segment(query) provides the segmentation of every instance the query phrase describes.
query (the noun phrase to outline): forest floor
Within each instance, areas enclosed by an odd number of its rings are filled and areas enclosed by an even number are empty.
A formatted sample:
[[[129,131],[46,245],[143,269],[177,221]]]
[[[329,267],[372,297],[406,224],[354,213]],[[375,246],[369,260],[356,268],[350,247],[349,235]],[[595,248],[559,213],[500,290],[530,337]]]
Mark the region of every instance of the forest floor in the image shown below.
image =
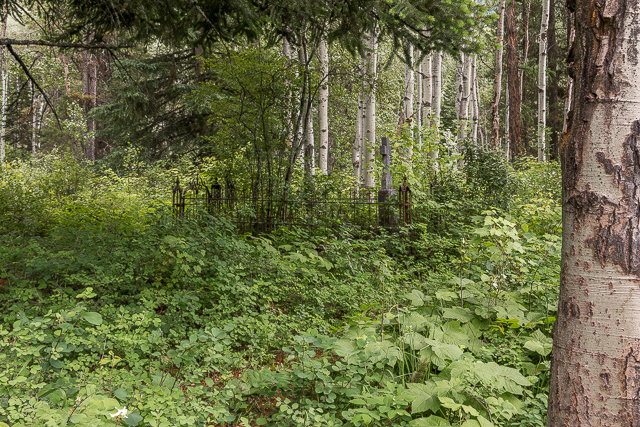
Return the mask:
[[[0,327],[0,426],[93,426],[125,424],[132,426],[254,426],[544,426],[549,373],[550,333],[556,310],[559,279],[560,234],[559,173],[557,165],[529,165],[508,172],[514,187],[507,193],[495,193],[467,171],[451,172],[414,211],[419,221],[400,233],[374,232],[363,238],[351,229],[292,228],[258,236],[239,234],[230,222],[204,215],[192,220],[176,218],[167,204],[175,172],[151,168],[121,177],[110,171],[90,169],[69,159],[50,157],[33,164],[13,163],[0,170],[0,297],[4,314]]]

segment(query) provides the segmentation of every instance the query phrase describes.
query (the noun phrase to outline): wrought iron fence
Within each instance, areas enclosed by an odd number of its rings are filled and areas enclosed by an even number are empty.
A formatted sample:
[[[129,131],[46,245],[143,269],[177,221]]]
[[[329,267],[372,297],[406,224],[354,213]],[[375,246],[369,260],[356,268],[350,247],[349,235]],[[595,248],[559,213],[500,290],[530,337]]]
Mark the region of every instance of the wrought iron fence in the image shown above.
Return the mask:
[[[378,198],[372,189],[349,189],[339,193],[303,192],[292,192],[277,196],[269,194],[257,197],[253,197],[238,193],[233,184],[207,183],[198,177],[194,181],[183,187],[178,178],[173,189],[173,208],[176,215],[183,218],[196,218],[205,213],[214,217],[223,218],[235,223],[240,232],[269,232],[284,226],[317,227],[372,229],[381,227],[394,230],[412,223],[412,203],[411,190],[406,181],[399,187],[397,192],[379,191]]]

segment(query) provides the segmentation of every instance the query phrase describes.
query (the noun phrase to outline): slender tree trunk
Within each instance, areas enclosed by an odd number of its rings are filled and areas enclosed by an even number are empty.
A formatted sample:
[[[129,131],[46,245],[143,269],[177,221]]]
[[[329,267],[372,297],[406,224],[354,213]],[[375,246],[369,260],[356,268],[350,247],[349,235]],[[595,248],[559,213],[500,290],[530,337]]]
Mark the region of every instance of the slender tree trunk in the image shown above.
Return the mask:
[[[507,159],[510,159],[511,154],[510,149],[510,131],[509,127],[510,123],[510,113],[511,109],[510,107],[509,84],[509,78],[507,74],[507,82],[505,94],[506,103],[505,122],[505,154]]]
[[[329,64],[328,47],[326,39],[320,41],[319,52],[319,57],[321,76],[322,80],[319,93],[319,102],[318,106],[319,112],[320,139],[319,144],[319,165],[322,175],[328,175],[328,150],[329,146],[328,135],[328,111],[329,89],[328,81],[329,69]]]
[[[7,100],[8,78],[8,74],[5,69],[6,67],[4,63],[4,54],[5,46],[0,46],[0,65],[2,85],[2,107],[0,121],[1,119],[0,128],[0,164],[4,163],[5,157],[5,144],[6,122],[6,108]],[[2,24],[0,27],[0,35],[2,38],[6,38],[7,10],[7,2],[3,0],[2,19]]]
[[[302,112],[305,125],[303,133],[304,137],[303,143],[304,151],[304,165],[305,177],[310,182],[315,174],[315,145],[313,129],[313,108],[311,95],[309,94],[307,99],[305,99],[305,104]],[[303,43],[299,50],[299,61],[302,67],[308,68],[308,55],[305,43]]]
[[[415,89],[414,66],[414,47],[410,44],[407,49],[408,53],[407,62],[404,66],[405,74],[404,108],[405,116],[404,124],[405,123],[409,125],[409,133],[411,141],[410,145],[406,149],[407,160],[410,161],[413,154],[413,130],[414,108],[414,95]]]
[[[286,84],[289,89],[286,94],[286,102],[287,114],[286,118],[287,122],[287,131],[286,142],[287,146],[291,147],[293,143],[293,95],[291,89],[291,83],[287,78]],[[287,38],[283,35],[282,42],[282,51],[283,55],[287,60],[291,60],[292,58],[291,46]]]
[[[89,54],[89,61],[89,112],[97,106],[97,57],[93,54]],[[86,159],[92,162],[95,161],[95,135],[96,125],[95,120],[92,118],[88,119],[87,130],[89,133],[88,137]]]
[[[433,62],[433,75],[432,73],[433,81],[432,90],[433,95],[432,106],[432,125],[438,129],[440,125],[442,93],[442,61],[443,53],[440,51],[434,53]]]
[[[474,148],[478,146],[478,135],[479,113],[478,87],[477,70],[477,56],[473,54],[471,61],[471,106],[472,139],[473,144]]]
[[[550,140],[549,155],[551,160],[559,160],[559,135],[561,131],[562,121],[560,115],[560,110],[558,96],[559,88],[558,59],[558,49],[556,37],[555,0],[549,0],[549,17],[548,40],[547,50],[549,63],[548,67],[550,78],[548,89],[548,104],[549,112],[547,121],[550,129]]]
[[[416,68],[415,72],[417,88],[417,98],[416,103],[417,109],[415,113],[416,122],[417,136],[416,140],[418,148],[421,149],[422,145],[422,127],[423,107],[422,103],[424,87],[423,86],[423,79],[421,76],[421,64],[416,64]]]
[[[434,54],[428,53],[423,60],[421,70],[421,76],[423,84],[422,99],[421,98],[422,110],[422,123],[426,125],[429,121],[432,114],[433,84],[432,59]]]
[[[368,34],[367,46],[368,45],[366,61],[366,81],[367,85],[365,106],[366,110],[364,128],[365,128],[363,146],[364,144],[364,186],[372,189],[375,185],[374,167],[376,147],[375,148],[376,134],[376,92],[377,70],[377,49],[378,45],[377,38],[377,29]]]
[[[459,58],[458,62],[456,64],[456,88],[455,107],[457,124],[458,132],[458,140],[459,138],[460,130],[462,126],[462,113],[463,85],[464,66],[465,60],[465,54],[461,52]]]
[[[549,0],[542,0],[542,9],[541,24],[539,40],[539,55],[538,88],[538,162],[544,162],[546,159],[546,91],[547,45],[547,33],[549,17]]]
[[[562,146],[563,218],[562,266],[558,314],[553,330],[553,345],[547,426],[635,427],[639,425],[640,407],[640,228],[640,200],[638,193],[640,162],[640,74],[637,37],[640,32],[640,3],[634,0],[608,1],[604,3],[578,0],[574,3],[576,36],[568,58],[568,69],[574,80],[574,104]]]
[[[511,0],[511,3],[507,9],[506,20],[507,46],[507,64],[509,95],[509,122],[510,153],[512,160],[524,154],[522,143],[520,114],[521,104],[520,89],[518,71],[517,38],[515,15],[515,0]]]
[[[362,152],[363,130],[364,95],[361,91],[358,96],[358,102],[356,116],[356,130],[352,150],[352,158],[353,174],[356,182],[359,186],[361,178],[361,156]]]
[[[461,72],[461,85],[459,91],[460,95],[459,106],[459,122],[458,141],[461,142],[465,140],[467,136],[467,130],[469,119],[469,111],[471,92],[471,87],[472,55],[461,56],[462,67]]]
[[[31,104],[32,122],[31,120],[32,135],[31,139],[32,155],[34,158],[37,156],[39,147],[37,141],[36,128],[37,130],[37,113],[35,93],[33,82],[30,80]]]
[[[503,43],[504,33],[504,22],[506,5],[505,4],[505,0],[500,0],[499,7],[499,15],[497,31],[497,38],[498,46],[495,55],[495,75],[493,97],[491,106],[492,122],[491,145],[492,149],[498,149],[500,146],[500,118],[499,105],[501,96],[502,82]]]

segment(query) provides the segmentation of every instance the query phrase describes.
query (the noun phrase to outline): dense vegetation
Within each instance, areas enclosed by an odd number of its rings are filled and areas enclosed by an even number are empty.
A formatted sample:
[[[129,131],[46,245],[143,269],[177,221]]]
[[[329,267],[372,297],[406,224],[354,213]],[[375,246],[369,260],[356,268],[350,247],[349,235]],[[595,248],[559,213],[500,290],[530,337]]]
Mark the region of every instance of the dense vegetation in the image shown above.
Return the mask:
[[[556,163],[520,162],[515,170],[494,152],[477,151],[460,169],[455,160],[442,155],[438,173],[421,187],[426,196],[414,208],[419,222],[397,234],[377,230],[364,235],[351,229],[281,229],[271,234],[239,235],[231,223],[202,214],[194,220],[175,218],[170,208],[170,188],[176,175],[187,181],[196,169],[186,160],[173,169],[142,164],[131,149],[118,173],[102,165],[83,164],[68,154],[52,153],[27,162],[15,160],[0,168],[0,294],[5,312],[0,327],[0,425],[92,426],[117,424],[163,426],[186,425],[285,425],[544,426],[552,327],[557,303],[560,234],[559,173]],[[124,406],[128,418],[108,416]]]

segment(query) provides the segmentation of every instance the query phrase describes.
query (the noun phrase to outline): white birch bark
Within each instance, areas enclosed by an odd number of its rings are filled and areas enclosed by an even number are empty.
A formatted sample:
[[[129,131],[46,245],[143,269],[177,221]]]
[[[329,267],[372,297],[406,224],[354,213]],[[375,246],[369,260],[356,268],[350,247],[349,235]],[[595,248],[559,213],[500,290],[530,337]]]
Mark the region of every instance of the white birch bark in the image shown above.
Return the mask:
[[[463,85],[464,63],[465,54],[460,52],[459,60],[456,64],[456,87],[455,108],[458,131],[461,127],[462,111]]]
[[[491,109],[492,119],[491,146],[493,149],[497,149],[500,145],[500,118],[499,107],[501,96],[502,82],[503,64],[504,27],[506,4],[506,0],[500,0],[499,5],[499,15],[497,31],[497,39],[498,45],[495,56],[495,75],[493,97]]]
[[[478,136],[479,112],[479,101],[477,70],[477,56],[473,54],[471,61],[471,109],[472,137],[473,145],[477,148]]]
[[[352,148],[352,157],[353,175],[357,184],[360,185],[361,175],[361,161],[363,134],[363,122],[364,100],[364,95],[361,91],[358,96],[358,100],[356,116],[356,124],[355,122],[356,129],[355,136]]]
[[[6,125],[7,118],[6,111],[7,102],[8,78],[8,73],[4,70],[2,70],[2,95],[1,108],[0,139],[0,164],[4,162],[5,156],[5,147]]]
[[[287,78],[286,84],[289,89],[286,94],[286,98],[287,118],[286,142],[287,146],[292,147],[293,143],[293,134],[292,136],[293,128],[293,95],[290,87],[291,83]],[[292,53],[290,44],[286,36],[283,36],[282,41],[282,54],[287,60],[291,60]]]
[[[549,0],[542,0],[542,11],[539,41],[539,55],[538,88],[538,161],[543,163],[546,159],[546,114],[547,110],[546,103],[546,79],[547,57],[547,33],[549,21]]]
[[[31,103],[32,123],[31,121],[32,129],[31,145],[32,147],[32,156],[35,158],[38,152],[37,137],[36,133],[37,125],[36,123],[37,119],[37,111],[36,104],[37,102],[35,96],[34,86],[32,81],[30,79]]]
[[[562,145],[563,230],[559,304],[553,332],[547,426],[634,427],[638,425],[640,406],[640,217],[639,175],[640,165],[640,70],[638,52],[638,35],[640,31],[640,3],[634,0],[607,1],[603,3],[579,0],[575,4],[575,44],[569,48],[568,67],[574,78],[572,110]]]
[[[461,80],[459,92],[460,99],[459,102],[459,124],[458,141],[461,142],[467,137],[467,130],[469,118],[469,108],[471,92],[471,79],[472,59],[471,55],[465,55],[461,54]]]
[[[416,141],[419,148],[421,149],[422,145],[422,128],[423,120],[422,122],[423,110],[422,100],[423,98],[423,79],[421,76],[421,65],[417,65],[415,72],[417,88],[417,93],[415,117],[416,122],[417,136]]]
[[[433,79],[432,62],[433,54],[429,53],[424,58],[421,66],[422,88],[422,96],[421,100],[422,108],[422,123],[426,125],[429,121],[432,113],[433,85]]]
[[[377,70],[377,51],[378,47],[377,36],[377,29],[368,34],[367,46],[366,69],[366,82],[367,86],[366,95],[364,134],[364,139],[363,143],[364,151],[364,171],[363,169],[364,186],[372,189],[375,185],[374,167],[376,147],[375,148],[376,134],[376,92]]]
[[[442,89],[442,61],[443,55],[442,51],[434,52],[433,63],[433,73],[432,75],[433,79],[432,92],[433,96],[432,101],[432,114],[433,120],[432,125],[439,129],[440,123],[441,111]]]
[[[406,149],[407,160],[410,161],[413,155],[413,150],[412,146],[413,140],[414,99],[415,86],[414,69],[414,47],[410,44],[408,47],[408,58],[407,56],[408,63],[404,63],[405,79],[404,104],[405,118],[404,122],[409,125],[409,133],[411,141],[410,145]]]
[[[319,167],[322,174],[327,176],[328,172],[328,152],[329,148],[328,131],[329,122],[328,117],[329,87],[328,83],[329,67],[328,47],[326,39],[320,40],[319,53],[319,57],[321,77],[322,81],[320,86],[318,107],[319,113],[319,124],[320,128],[319,137]]]
[[[564,110],[563,119],[563,126],[562,133],[565,134],[568,129],[568,124],[569,110],[570,112],[572,107],[573,87],[573,79],[570,77],[568,77]]]

